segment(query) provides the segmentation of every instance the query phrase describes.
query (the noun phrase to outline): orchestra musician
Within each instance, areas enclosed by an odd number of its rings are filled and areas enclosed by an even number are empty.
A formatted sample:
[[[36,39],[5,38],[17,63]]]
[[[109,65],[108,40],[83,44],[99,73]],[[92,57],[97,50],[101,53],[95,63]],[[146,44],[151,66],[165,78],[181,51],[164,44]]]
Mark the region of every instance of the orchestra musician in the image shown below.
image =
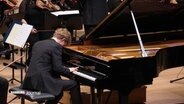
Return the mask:
[[[85,34],[87,34],[102,20],[108,15],[108,8],[106,0],[86,0],[84,5],[83,12],[83,20],[84,24]]]
[[[44,9],[44,7],[42,10],[41,4],[39,6],[39,3],[42,3],[42,2],[35,0],[25,0],[23,1],[24,3],[24,7],[25,11],[24,20],[21,22],[28,24],[33,25],[34,29],[33,33],[32,31],[28,38],[27,43],[29,43],[28,58],[26,61],[26,64],[29,65],[31,57],[32,49],[33,45],[37,42],[41,40],[44,40],[49,38],[52,37],[53,32],[48,31],[44,32],[38,30],[44,30],[43,28],[45,24],[44,23],[44,12],[48,10],[51,10],[51,8]],[[36,3],[37,1],[37,5]],[[40,6],[41,8],[39,8]]]
[[[83,5],[83,11],[82,9],[84,27],[85,33],[84,35],[80,37],[80,40],[83,40],[88,33],[90,33],[90,31],[92,31],[95,26],[96,28],[96,25],[104,19],[108,14],[108,12],[112,11],[122,0],[85,0],[84,4]]]
[[[67,67],[63,66],[62,61],[62,47],[70,43],[70,35],[69,30],[68,32],[66,28],[58,28],[60,29],[56,29],[55,33],[51,39],[43,40],[36,43],[33,47],[31,60],[22,87],[26,89],[36,90],[39,91],[54,94],[56,99],[47,101],[46,104],[57,104],[62,97],[63,95],[63,91],[68,90],[72,91],[70,92],[71,96],[72,104],[82,104],[81,99],[80,91],[80,87],[78,83],[73,80],[65,80],[61,78],[61,75],[68,76],[72,73],[77,71],[79,67]]]
[[[39,40],[43,40],[48,39],[52,37],[53,31],[50,31],[45,30],[45,14],[46,11],[50,11],[53,10],[53,7],[51,6],[56,5],[51,2],[53,1],[49,1],[33,0],[26,0],[26,8],[25,17],[24,17],[28,24],[32,25],[38,30],[44,30],[46,31],[39,31],[36,35],[35,33],[35,38],[37,38]]]
[[[20,18],[20,20],[24,18],[26,11],[26,6],[27,0],[1,0],[2,8],[1,7],[2,12],[1,13],[1,17],[3,18],[1,22],[4,22],[7,17],[8,19],[9,15],[10,17],[16,14],[21,15],[21,17],[15,18],[13,18],[9,19],[9,20],[6,24],[7,27],[9,27],[12,23],[14,20],[19,20]],[[5,52],[5,57],[6,59],[10,59],[11,54],[10,53],[10,52],[6,53]],[[8,44],[4,42],[4,48],[6,49],[10,49],[10,48],[9,44]],[[4,39],[6,33],[2,33]]]
[[[11,6],[7,6],[8,11],[9,10],[12,10],[16,7],[17,10],[18,8],[18,12],[16,13],[15,14],[20,14],[24,17],[18,18],[13,18],[12,21],[11,19],[7,25],[8,28],[13,22],[17,21],[19,23],[26,23],[27,25],[27,21],[24,19],[27,19],[28,15],[27,17],[27,13],[29,13],[29,7],[28,9],[29,1],[30,0],[18,0],[15,6],[14,7],[14,8],[8,8]],[[29,37],[27,42],[31,45],[29,45],[29,50],[28,54],[30,54],[31,50],[32,47],[34,43],[38,41],[37,34],[36,36],[37,31],[36,28],[33,28],[31,32],[31,35]],[[4,43],[4,47],[5,49],[9,49],[10,48],[9,45],[10,44]],[[6,59],[10,59],[10,55],[11,55],[10,53],[6,53],[5,56]],[[0,2],[4,4],[4,5],[2,6],[4,11],[5,9],[6,11],[5,6],[8,5],[3,2]],[[1,13],[6,16],[3,17],[6,18],[7,16],[14,15],[14,14],[7,14]],[[2,37],[4,37],[6,33],[1,34],[4,36]],[[28,55],[29,58],[31,55]],[[33,17],[28,17],[31,18]]]
[[[0,0],[0,23],[1,25],[4,20],[5,20],[6,16],[10,15],[14,12],[12,12],[13,10],[19,8],[17,7],[18,1],[16,0],[10,0],[12,1],[6,0]],[[5,49],[9,49],[10,48],[8,44],[4,42],[4,44],[3,48]],[[6,53],[5,56],[6,59],[10,59],[10,53]],[[3,39],[5,37],[5,33],[2,33]]]
[[[27,65],[29,65],[30,60],[31,56],[32,48],[35,43],[41,40],[44,40],[52,37],[53,32],[51,31],[49,31],[45,30],[44,27],[45,23],[44,25],[44,15],[45,11],[49,11],[53,9],[48,7],[47,7],[45,2],[51,3],[51,1],[47,2],[49,1],[33,0],[25,0],[23,1],[24,3],[24,7],[26,12],[24,13],[25,15],[24,14],[24,19],[23,23],[26,23],[34,26],[35,31],[30,34],[32,35],[29,35],[27,42],[29,43],[28,58],[26,62]],[[44,30],[46,31],[38,31],[40,30]]]
[[[36,8],[39,8],[37,9],[41,11],[41,12],[42,16],[40,16],[38,17],[45,18],[43,17],[44,13],[43,11],[42,13],[42,11],[46,10],[51,11],[63,10],[61,11],[68,10],[74,10],[79,9],[79,6],[77,1],[71,0],[43,0],[45,1],[41,0],[36,0]],[[60,20],[61,22],[60,26],[62,27],[66,27],[70,32],[72,36],[72,40],[74,40],[75,39],[73,30],[77,30],[82,29],[82,19],[80,15],[71,16],[58,18],[59,22]],[[41,35],[40,38],[44,38],[43,36],[45,35]],[[41,19],[43,20],[45,19]]]

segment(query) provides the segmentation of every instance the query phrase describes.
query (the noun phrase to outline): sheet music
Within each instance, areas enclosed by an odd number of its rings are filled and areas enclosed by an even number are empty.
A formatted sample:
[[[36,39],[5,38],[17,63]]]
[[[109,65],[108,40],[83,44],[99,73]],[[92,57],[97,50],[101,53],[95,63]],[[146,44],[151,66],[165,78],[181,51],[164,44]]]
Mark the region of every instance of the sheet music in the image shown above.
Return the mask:
[[[12,28],[5,42],[10,44],[13,45],[23,48],[31,31],[33,27],[32,25],[24,24],[20,25],[22,24],[19,24],[15,23]]]
[[[79,14],[79,10],[66,10],[64,11],[60,11],[52,12],[50,13],[56,16],[64,15],[68,15]]]

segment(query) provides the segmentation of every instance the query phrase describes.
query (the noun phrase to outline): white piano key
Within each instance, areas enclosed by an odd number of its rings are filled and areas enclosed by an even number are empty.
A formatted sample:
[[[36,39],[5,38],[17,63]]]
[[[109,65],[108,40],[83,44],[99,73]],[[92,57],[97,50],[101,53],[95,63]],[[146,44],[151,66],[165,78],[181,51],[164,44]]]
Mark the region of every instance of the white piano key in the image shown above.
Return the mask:
[[[83,73],[79,72],[74,72],[74,74],[87,79],[93,81],[97,80],[96,79],[96,78]]]

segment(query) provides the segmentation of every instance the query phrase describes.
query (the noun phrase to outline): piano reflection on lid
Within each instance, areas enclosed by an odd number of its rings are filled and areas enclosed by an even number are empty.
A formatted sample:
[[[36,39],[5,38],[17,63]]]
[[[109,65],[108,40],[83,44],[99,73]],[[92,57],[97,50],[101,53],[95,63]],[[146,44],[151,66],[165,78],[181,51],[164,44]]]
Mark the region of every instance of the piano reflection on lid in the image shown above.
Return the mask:
[[[128,96],[133,89],[138,88],[142,86],[152,84],[154,78],[158,76],[160,72],[169,68],[180,66],[184,66],[184,37],[184,33],[183,28],[184,24],[183,17],[184,19],[183,5],[177,5],[165,4],[158,1],[148,0],[147,1],[141,0],[125,0],[116,8],[101,22],[88,34],[87,34],[83,45],[76,45],[65,47],[63,53],[65,57],[63,61],[67,65],[71,65],[80,67],[79,72],[80,73],[76,73],[75,78],[81,83],[92,87],[97,89],[97,95],[100,95],[103,89],[117,90],[121,99],[120,102],[122,104],[128,104]],[[141,41],[146,52],[147,56],[142,57],[142,50],[140,47],[137,33],[140,33]],[[135,31],[134,22],[132,22],[132,18],[129,6],[133,11],[138,28],[138,32]],[[100,104],[103,102],[99,96],[96,103]]]

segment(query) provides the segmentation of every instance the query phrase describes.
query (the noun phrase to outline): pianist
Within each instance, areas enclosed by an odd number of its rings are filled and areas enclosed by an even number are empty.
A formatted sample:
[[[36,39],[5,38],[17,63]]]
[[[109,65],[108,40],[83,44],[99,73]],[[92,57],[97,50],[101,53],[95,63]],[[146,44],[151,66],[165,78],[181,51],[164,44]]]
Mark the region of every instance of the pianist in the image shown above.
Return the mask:
[[[47,101],[46,104],[57,104],[62,97],[64,92],[62,91],[67,90],[71,91],[71,98],[72,104],[81,104],[80,87],[78,83],[72,80],[64,80],[59,76],[63,75],[66,76],[78,70],[78,68],[74,67],[66,68],[68,67],[63,66],[62,61],[62,47],[66,45],[70,42],[71,36],[70,38],[70,33],[64,28],[59,28],[61,29],[56,29],[56,30],[51,39],[49,39],[37,42],[33,47],[31,61],[23,83],[22,87],[26,89],[36,90],[38,91],[50,93],[56,96],[54,100]]]

